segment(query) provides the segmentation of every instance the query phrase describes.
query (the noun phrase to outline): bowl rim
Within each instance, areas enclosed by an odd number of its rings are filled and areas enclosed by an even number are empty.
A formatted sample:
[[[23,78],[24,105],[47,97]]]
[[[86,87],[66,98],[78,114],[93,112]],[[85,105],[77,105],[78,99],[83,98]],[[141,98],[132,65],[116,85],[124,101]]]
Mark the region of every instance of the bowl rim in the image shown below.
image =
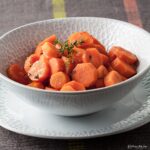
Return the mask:
[[[128,83],[134,80],[135,80],[147,72],[150,68],[150,63],[142,72],[138,73],[132,77],[124,81],[111,86],[100,88],[91,89],[83,91],[74,91],[76,92],[68,91],[53,91],[42,89],[40,89],[32,87],[27,86],[12,80],[13,79],[11,79],[4,75],[0,72],[0,80],[3,79],[8,82],[22,88],[29,90],[40,92],[46,93],[59,94],[70,94],[68,95],[84,94],[94,92],[100,91],[104,91],[108,89],[113,89],[111,88],[119,87]],[[15,28],[5,33],[1,36],[0,37],[0,41],[8,35],[12,33],[17,30],[28,27],[33,25],[40,24],[46,22],[52,23],[52,22],[68,20],[74,20],[87,19],[91,19],[95,20],[95,19],[111,21],[118,23],[120,23],[126,25],[131,28],[135,28],[142,31],[143,33],[148,35],[149,37],[150,35],[150,33],[147,31],[137,26],[127,22],[115,19],[110,18],[96,17],[68,17],[66,18],[60,18],[44,20],[34,22],[23,25]]]

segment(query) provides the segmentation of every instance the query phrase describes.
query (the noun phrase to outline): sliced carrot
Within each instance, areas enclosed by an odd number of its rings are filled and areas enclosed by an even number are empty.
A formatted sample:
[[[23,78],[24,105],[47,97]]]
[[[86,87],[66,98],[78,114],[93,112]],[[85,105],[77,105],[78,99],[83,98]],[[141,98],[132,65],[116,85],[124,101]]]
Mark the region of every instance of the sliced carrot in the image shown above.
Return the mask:
[[[43,53],[42,50],[41,45],[38,45],[36,48],[35,52],[34,53],[38,56],[39,56]]]
[[[61,89],[60,91],[77,91],[70,85],[64,85]]]
[[[64,61],[60,58],[52,58],[49,60],[49,64],[51,69],[51,73],[53,74],[60,71],[64,72],[65,70],[65,66]]]
[[[55,89],[50,87],[45,87],[45,90],[55,91],[59,91]]]
[[[77,65],[74,69],[72,73],[72,79],[83,84],[85,87],[89,87],[95,84],[96,81],[98,77],[97,72],[97,71],[94,65],[90,63],[80,63],[82,64],[77,64]]]
[[[74,47],[73,49],[74,51],[73,58],[72,58],[75,63],[76,64],[84,62],[83,61],[82,56],[83,58],[83,54],[85,54],[85,50],[80,48]]]
[[[38,60],[43,61],[45,61],[43,62],[49,63],[49,61],[50,59],[46,57],[42,54],[41,56],[40,54],[40,59]]]
[[[17,64],[13,64],[11,65],[10,65],[7,71],[7,73],[8,77],[17,82],[24,84],[28,84],[29,83],[29,79],[24,69],[22,68]]]
[[[59,52],[57,48],[56,50],[56,47],[52,44],[48,42],[45,42],[42,46],[43,55],[48,58],[50,58],[55,57],[55,58],[59,57]]]
[[[28,85],[28,86],[37,88],[42,89],[44,89],[44,85],[40,82],[36,81],[34,81],[29,84]]]
[[[137,55],[135,55],[132,53],[126,50],[121,47],[112,47],[109,52],[109,56],[111,59],[112,60],[113,60],[117,57],[129,64],[134,64],[138,62],[138,60],[136,56]]]
[[[35,61],[36,62],[38,59],[39,61],[39,56],[35,54],[32,54],[28,57],[27,58],[25,61],[24,68],[27,73],[31,67]]]
[[[68,74],[70,74],[74,68],[75,66],[74,62],[73,62],[68,58],[64,56],[62,56],[62,60],[64,61],[65,67],[65,72]]]
[[[68,85],[72,86],[72,88],[78,91],[85,90],[85,88],[83,84],[76,81],[69,81],[71,82],[67,82],[64,86]]]
[[[52,74],[50,79],[50,83],[51,87],[52,87],[59,90],[60,89],[64,86],[63,85],[69,81],[69,79],[68,75],[63,72],[59,72]]]
[[[123,81],[122,75],[121,75],[116,71],[111,71],[105,76],[104,81],[105,86],[110,86],[118,83]]]
[[[89,62],[93,64],[96,68],[103,64],[100,54],[97,49],[93,48],[88,48],[90,49],[86,49],[86,53],[82,55],[84,56],[81,58],[83,58],[83,62],[85,63],[89,63]]]
[[[109,64],[109,57],[103,54],[99,53],[99,51],[95,48],[88,48],[87,50],[86,48],[86,53],[82,55],[83,62],[88,63],[86,62],[90,62],[94,65],[96,66],[94,67],[99,67],[100,65],[104,65],[108,66]]]
[[[110,60],[113,61],[117,56],[117,54],[120,50],[114,46],[109,50],[108,55]]]
[[[95,48],[101,53],[105,55],[107,55],[107,53],[105,47],[101,44],[93,44],[91,47]]]
[[[68,44],[73,43],[77,41],[78,43],[82,41],[82,44],[78,44],[78,46],[76,47],[84,46],[88,44],[92,44],[93,42],[93,40],[90,34],[86,32],[76,32],[72,34],[68,37],[68,42],[70,43]]]
[[[79,47],[84,49],[91,48],[97,48],[99,51],[100,52],[106,55],[107,53],[105,47],[94,37],[88,33],[86,32],[81,33],[83,32],[79,32],[82,34],[83,34],[89,38],[87,39],[91,39],[89,41],[91,42],[87,42],[78,46]]]
[[[108,73],[108,72],[107,68],[103,65],[102,65],[98,67],[97,70],[98,74],[98,78],[104,78]]]
[[[118,58],[117,58],[112,62],[111,66],[112,66],[114,70],[118,71],[119,73],[128,78],[131,77],[136,74],[136,70],[130,65]]]
[[[43,42],[44,44],[44,42],[48,42],[52,44],[54,44],[54,43],[57,39],[56,35],[55,34],[51,35],[51,36],[44,39]]]
[[[104,79],[97,79],[97,80],[95,84],[96,88],[100,88],[105,86],[104,83]]]
[[[109,57],[105,55],[100,53],[100,58],[102,62],[103,65],[108,66],[109,66],[110,63],[109,58]]]
[[[35,62],[32,66],[28,72],[28,74],[29,78],[33,81],[39,81],[41,82],[47,79],[50,75],[50,68],[48,63],[46,59],[40,59],[40,60]]]
[[[45,39],[39,43],[35,51],[35,55],[36,54],[39,56],[43,53],[42,50],[41,46],[46,42],[48,42],[52,44],[54,44],[54,43],[57,39],[56,35],[51,35],[51,36]]]

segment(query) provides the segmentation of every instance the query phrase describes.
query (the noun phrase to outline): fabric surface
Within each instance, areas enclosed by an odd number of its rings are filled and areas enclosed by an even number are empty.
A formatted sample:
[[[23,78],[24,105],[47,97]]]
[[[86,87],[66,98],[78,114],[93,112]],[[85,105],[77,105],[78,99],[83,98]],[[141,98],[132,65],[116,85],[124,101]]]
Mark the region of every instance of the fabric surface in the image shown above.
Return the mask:
[[[144,28],[148,31],[150,31],[150,0],[0,0],[0,35],[14,28],[24,24],[40,20],[43,20],[52,18],[67,17],[88,16],[105,17],[118,19],[130,22]],[[99,149],[108,150],[118,150],[135,149],[150,150],[150,123],[149,123],[141,127],[132,131],[120,134],[107,137],[98,138],[83,140],[61,140],[43,139],[30,137],[17,134],[0,127],[0,150],[101,150]]]

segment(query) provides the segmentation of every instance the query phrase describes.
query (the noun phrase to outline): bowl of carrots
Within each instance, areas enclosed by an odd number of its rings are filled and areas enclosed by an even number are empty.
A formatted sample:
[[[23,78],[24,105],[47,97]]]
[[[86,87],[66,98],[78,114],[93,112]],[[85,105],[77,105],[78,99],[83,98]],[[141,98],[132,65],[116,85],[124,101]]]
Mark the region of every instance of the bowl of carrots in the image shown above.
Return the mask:
[[[90,114],[104,109],[111,106],[114,103],[118,101],[131,92],[134,88],[141,80],[149,70],[150,59],[149,57],[150,37],[149,33],[131,24],[116,20],[103,18],[85,17],[81,18],[77,18],[55,19],[31,23],[17,28],[3,35],[0,39],[0,80],[7,88],[9,90],[21,100],[35,107],[49,111],[54,114],[66,116],[74,116]]]

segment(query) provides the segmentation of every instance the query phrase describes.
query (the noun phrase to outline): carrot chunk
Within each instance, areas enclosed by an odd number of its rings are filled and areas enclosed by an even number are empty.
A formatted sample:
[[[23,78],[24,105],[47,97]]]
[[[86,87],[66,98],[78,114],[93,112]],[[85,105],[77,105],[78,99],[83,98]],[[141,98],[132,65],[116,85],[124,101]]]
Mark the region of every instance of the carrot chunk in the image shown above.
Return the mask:
[[[34,52],[37,56],[41,56],[39,55],[43,54],[41,46],[42,45],[38,45],[36,48],[35,52]]]
[[[75,63],[76,64],[84,62],[83,61],[82,56],[83,58],[83,54],[85,54],[85,50],[81,48],[74,47],[73,49],[74,51],[73,58],[72,58]]]
[[[104,81],[105,86],[110,86],[118,83],[123,81],[123,79],[122,75],[121,75],[116,71],[111,71],[105,76]]]
[[[29,83],[29,79],[24,69],[22,68],[17,64],[13,64],[11,65],[10,65],[7,71],[7,73],[8,77],[17,82],[24,84],[28,84]]]
[[[29,78],[33,81],[39,81],[41,82],[48,78],[50,75],[50,68],[48,62],[47,63],[46,59],[40,59],[40,60],[35,62],[29,70],[28,73]]]
[[[95,84],[96,81],[98,77],[97,72],[97,71],[94,65],[90,63],[80,63],[82,64],[77,64],[77,65],[74,69],[72,73],[72,79],[83,84],[85,87],[89,87]]]
[[[105,55],[107,55],[107,53],[105,47],[101,44],[92,44],[91,47],[95,48],[101,53]]]
[[[108,56],[100,53],[100,58],[102,62],[103,65],[108,66],[109,66],[110,63],[109,58]]]
[[[63,85],[69,81],[69,79],[68,75],[63,72],[59,72],[52,74],[50,79],[50,83],[51,87],[52,87],[59,90],[60,89],[64,86]]]
[[[39,56],[35,54],[33,54],[28,57],[27,58],[25,61],[24,68],[27,73],[31,67],[35,61],[36,62],[38,59],[39,61]]]
[[[114,70],[118,71],[119,73],[128,78],[131,77],[136,74],[136,70],[130,65],[118,58],[117,58],[112,62],[111,66],[112,66]]]
[[[52,44],[54,44],[54,43],[57,39],[56,35],[54,34],[52,35],[51,36],[44,39],[43,42],[43,43],[48,42]]]
[[[36,53],[39,57],[43,52],[41,46],[46,42],[48,42],[52,44],[54,44],[54,42],[57,38],[56,35],[51,35],[51,36],[45,39],[41,42],[39,43],[35,51],[35,55]]]
[[[76,81],[69,81],[71,82],[67,82],[64,86],[70,85],[71,87],[72,85],[72,88],[78,91],[85,90],[85,88],[83,84]]]
[[[64,85],[61,89],[60,91],[77,91],[70,85]]]
[[[72,34],[68,37],[68,42],[70,43],[68,44],[73,43],[77,41],[79,44],[80,42],[82,43],[78,45],[79,48],[81,45],[81,49],[83,45],[84,46],[88,44],[92,44],[93,42],[93,40],[90,34],[86,32],[76,32]]]
[[[42,89],[44,89],[44,85],[40,82],[36,81],[34,81],[29,84],[28,85],[28,86],[37,88]]]
[[[56,47],[52,44],[48,42],[45,42],[42,46],[43,55],[48,58],[50,58],[55,57],[55,58],[59,57],[59,53],[57,48],[56,50]]]
[[[50,87],[45,87],[45,90],[55,91],[59,91],[55,89]]]
[[[60,71],[64,72],[65,70],[65,66],[64,61],[60,58],[52,58],[49,60],[49,64],[51,69],[51,73],[53,74]]]
[[[62,60],[64,61],[65,67],[65,73],[67,73],[69,75],[71,73],[75,66],[75,63],[70,60],[70,59],[64,56],[62,56]]]
[[[109,52],[109,56],[111,59],[112,60],[113,60],[117,57],[129,64],[134,64],[138,62],[138,60],[136,56],[137,55],[135,55],[132,53],[126,50],[121,47],[112,47]]]
[[[100,54],[97,49],[93,48],[88,48],[90,49],[86,49],[86,52],[83,56],[83,62],[85,63],[89,63],[89,62],[93,64],[96,68],[103,64]]]
[[[98,78],[104,78],[108,73],[108,72],[107,68],[103,65],[102,65],[98,67],[97,70],[98,74]]]

